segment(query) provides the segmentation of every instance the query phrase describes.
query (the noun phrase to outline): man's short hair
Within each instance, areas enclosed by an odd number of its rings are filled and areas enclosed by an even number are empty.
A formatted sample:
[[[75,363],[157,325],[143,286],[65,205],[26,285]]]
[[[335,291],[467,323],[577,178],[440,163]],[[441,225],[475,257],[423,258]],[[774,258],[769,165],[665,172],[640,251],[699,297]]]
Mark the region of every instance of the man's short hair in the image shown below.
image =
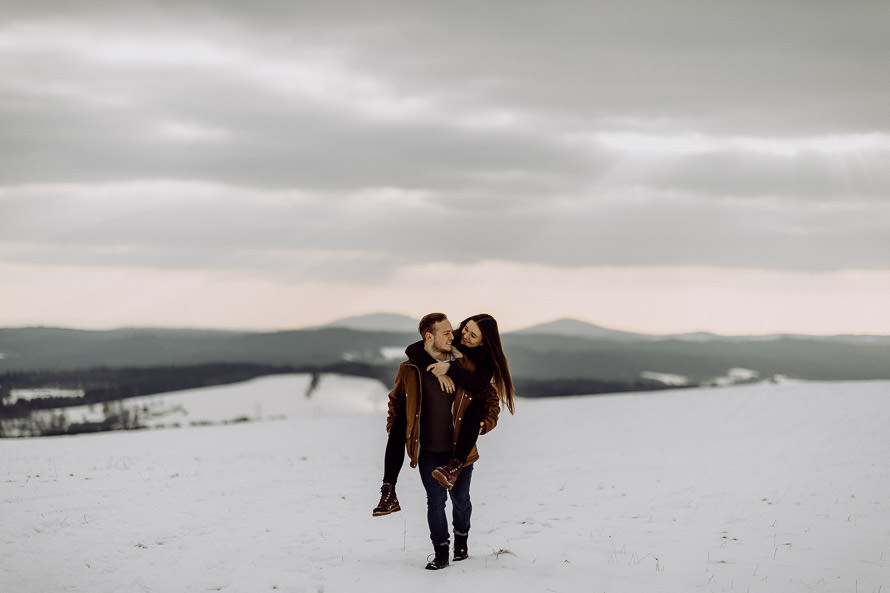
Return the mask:
[[[425,340],[425,332],[433,332],[433,326],[439,322],[447,319],[447,316],[443,313],[436,312],[438,313],[431,313],[424,316],[420,321],[418,328],[421,338]]]

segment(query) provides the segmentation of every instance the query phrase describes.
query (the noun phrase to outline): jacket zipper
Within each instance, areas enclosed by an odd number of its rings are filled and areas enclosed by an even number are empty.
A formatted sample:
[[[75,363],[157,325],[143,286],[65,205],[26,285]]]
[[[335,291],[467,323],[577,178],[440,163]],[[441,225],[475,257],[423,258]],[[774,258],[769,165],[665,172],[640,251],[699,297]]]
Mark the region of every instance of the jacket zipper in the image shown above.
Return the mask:
[[[420,415],[422,408],[423,389],[422,386],[422,376],[418,367],[412,364],[411,366],[417,371],[418,377],[418,404],[416,418],[416,443],[414,449],[414,458],[416,462],[419,461],[420,441],[420,430],[421,428]]]
[[[453,430],[452,439],[452,446],[456,448],[457,434],[457,430],[458,414],[461,408],[461,404],[465,395],[464,389],[457,388],[460,394],[460,401],[456,396],[452,408],[452,426]]]

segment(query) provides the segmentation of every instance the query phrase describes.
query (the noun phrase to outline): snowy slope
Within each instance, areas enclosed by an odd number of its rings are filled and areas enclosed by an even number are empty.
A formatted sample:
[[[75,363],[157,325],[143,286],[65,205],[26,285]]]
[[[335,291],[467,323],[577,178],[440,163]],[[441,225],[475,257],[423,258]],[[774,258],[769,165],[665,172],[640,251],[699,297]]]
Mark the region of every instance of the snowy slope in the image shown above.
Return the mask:
[[[809,591],[890,592],[890,382],[762,384],[647,394],[519,401],[516,417],[504,416],[496,431],[480,439],[481,458],[473,479],[474,511],[469,560],[435,573],[422,568],[430,551],[422,490],[416,471],[405,466],[398,489],[403,512],[372,519],[382,468],[385,388],[371,381],[326,377],[311,398],[305,398],[306,376],[282,376],[202,391],[202,398],[217,395],[221,418],[230,416],[233,396],[244,399],[245,390],[285,405],[259,404],[285,419],[229,425],[0,441],[0,592],[224,591],[355,592],[373,591],[583,591],[626,592],[751,591],[785,593]]]
[[[349,376],[325,375],[316,388],[311,385],[311,374],[273,375],[234,384],[128,398],[120,402],[126,409],[140,411],[140,424],[153,428],[199,424],[216,424],[233,422],[237,419],[260,420],[280,419],[292,415],[317,415],[347,413],[386,413],[386,399],[379,396],[382,388],[378,382]],[[69,421],[101,421],[103,417],[102,405],[76,406],[53,411],[65,414]],[[316,398],[323,388],[326,394]]]

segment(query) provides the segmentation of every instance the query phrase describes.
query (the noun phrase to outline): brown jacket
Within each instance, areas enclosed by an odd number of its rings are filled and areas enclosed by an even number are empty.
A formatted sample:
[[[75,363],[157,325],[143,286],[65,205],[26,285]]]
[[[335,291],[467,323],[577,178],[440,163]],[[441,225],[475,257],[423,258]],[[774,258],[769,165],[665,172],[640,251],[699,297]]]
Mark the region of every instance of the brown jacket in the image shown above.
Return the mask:
[[[393,388],[389,395],[387,426],[388,434],[397,416],[404,413],[407,420],[406,435],[406,449],[410,459],[410,467],[416,467],[420,450],[420,419],[422,392],[421,373],[426,371],[407,360],[400,365]],[[472,394],[457,385],[452,410],[454,432],[452,446],[456,444],[464,412],[474,398],[484,397],[483,434],[489,432],[496,426],[500,410],[500,403],[493,385],[481,394]],[[472,372],[474,364],[465,357],[461,357],[453,362]],[[475,445],[467,457],[466,465],[473,463],[480,457]]]

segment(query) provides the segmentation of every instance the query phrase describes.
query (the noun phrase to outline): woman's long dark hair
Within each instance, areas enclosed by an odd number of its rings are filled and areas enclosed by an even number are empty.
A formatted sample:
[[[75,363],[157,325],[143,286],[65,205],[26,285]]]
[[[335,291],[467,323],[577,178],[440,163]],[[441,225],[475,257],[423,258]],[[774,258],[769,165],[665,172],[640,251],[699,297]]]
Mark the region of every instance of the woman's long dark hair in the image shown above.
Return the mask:
[[[476,314],[460,322],[457,335],[462,336],[463,329],[470,320],[476,322],[482,334],[482,347],[485,351],[493,368],[492,380],[500,400],[513,415],[514,411],[514,399],[515,393],[507,359],[504,354],[496,320],[490,314]]]

